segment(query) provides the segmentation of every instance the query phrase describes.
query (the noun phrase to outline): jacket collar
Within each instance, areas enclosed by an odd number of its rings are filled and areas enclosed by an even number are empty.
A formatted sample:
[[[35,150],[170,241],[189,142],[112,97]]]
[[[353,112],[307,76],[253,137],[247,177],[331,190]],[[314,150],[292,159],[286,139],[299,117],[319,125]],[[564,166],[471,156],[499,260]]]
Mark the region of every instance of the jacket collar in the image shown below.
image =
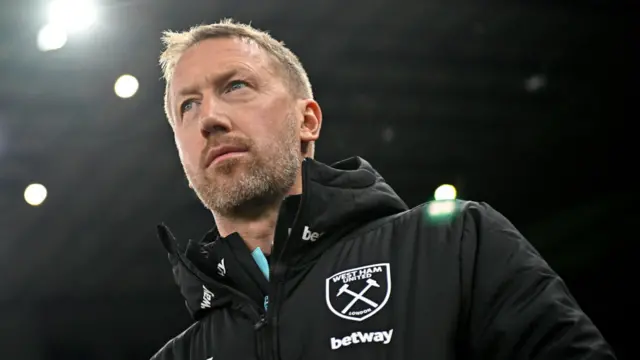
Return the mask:
[[[303,194],[286,198],[281,207],[272,250],[271,263],[272,272],[291,272],[317,259],[323,252],[352,231],[379,218],[407,210],[407,206],[369,163],[359,157],[352,157],[329,166],[312,159],[305,159],[302,164]],[[249,301],[262,305],[262,299],[269,291],[269,284],[253,260],[248,249],[237,232],[222,239],[214,226],[200,241],[179,242],[165,225],[158,225],[158,235],[168,253],[175,280],[185,298],[187,307],[194,318],[198,319],[210,309],[231,303],[240,304]]]

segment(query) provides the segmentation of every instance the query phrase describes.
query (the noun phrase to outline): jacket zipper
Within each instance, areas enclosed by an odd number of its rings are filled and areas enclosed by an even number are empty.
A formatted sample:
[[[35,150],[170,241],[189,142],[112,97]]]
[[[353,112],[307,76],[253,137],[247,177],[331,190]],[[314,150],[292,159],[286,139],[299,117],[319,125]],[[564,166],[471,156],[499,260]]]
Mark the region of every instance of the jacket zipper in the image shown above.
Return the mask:
[[[283,292],[284,273],[274,273],[272,279],[275,280],[274,295],[274,301],[270,301],[269,307],[267,313],[271,319],[271,323],[266,324],[267,331],[265,339],[265,344],[267,344],[266,353],[270,354],[269,359],[275,360],[279,359],[278,333],[277,328],[279,325],[279,319],[278,314],[279,308],[279,301]]]
[[[271,278],[276,284],[274,291],[275,295],[273,303],[270,298],[270,302],[266,312],[257,309],[254,301],[244,294],[234,289],[229,287],[228,290],[245,299],[247,304],[254,314],[257,321],[254,325],[254,329],[256,333],[258,356],[260,360],[278,360],[278,339],[276,327],[278,323],[278,299],[282,296],[283,284],[286,272],[281,274],[276,271]],[[179,252],[175,253],[183,266],[202,282],[207,283],[199,275],[189,268]],[[303,188],[308,188],[308,178],[306,166],[303,165],[303,172],[302,176],[303,184]],[[296,229],[291,229],[297,231],[300,226],[296,215],[294,222]],[[271,325],[268,320],[268,314],[273,314],[270,316],[273,320]],[[303,193],[300,206],[302,208],[304,197]]]
[[[244,299],[253,314],[252,321],[255,321],[254,328],[257,334],[256,334],[258,357],[261,360],[270,360],[275,359],[273,349],[271,338],[271,330],[265,312],[260,310],[253,300],[243,293],[236,290],[230,287],[226,287],[229,291]],[[203,279],[187,265],[180,252],[176,253],[178,261],[190,272],[203,283],[208,282]]]
[[[273,354],[273,348],[271,340],[271,327],[267,320],[265,315],[261,315],[260,320],[253,326],[256,332],[256,336],[258,353],[258,358],[262,360],[269,360],[274,359]]]
[[[254,329],[256,332],[256,347],[258,355],[258,359],[263,360],[270,360],[275,359],[273,352],[273,348],[271,340],[272,327],[268,320],[265,312],[260,310],[256,305],[254,301],[244,294],[233,289],[230,289],[238,295],[246,300],[246,304],[253,314],[252,321],[255,321],[254,325]]]
[[[268,359],[279,360],[279,347],[277,326],[279,326],[279,319],[278,315],[279,309],[279,303],[284,291],[284,284],[286,277],[286,266],[283,271],[278,271],[282,267],[274,266],[274,271],[271,275],[271,281],[275,283],[273,299],[269,298],[269,304],[267,312],[267,318],[273,319],[270,325],[265,318],[265,327],[267,330],[265,340],[265,354],[270,354]],[[308,190],[308,176],[307,171],[308,165],[303,164],[302,172],[303,188]],[[294,225],[290,234],[297,234],[300,227],[298,216],[297,214],[293,223]],[[286,246],[275,260],[275,265],[279,265],[280,257],[285,254]],[[303,192],[299,209],[304,209],[305,192]],[[286,238],[286,242],[290,241],[290,235]]]
[[[256,305],[254,301],[244,294],[233,289],[230,289],[238,295],[246,300],[246,304],[253,314],[251,318],[255,322],[253,326],[256,333],[256,348],[258,355],[258,359],[263,360],[270,360],[275,359],[273,352],[273,344],[271,340],[272,327],[268,320],[265,312],[260,310]]]

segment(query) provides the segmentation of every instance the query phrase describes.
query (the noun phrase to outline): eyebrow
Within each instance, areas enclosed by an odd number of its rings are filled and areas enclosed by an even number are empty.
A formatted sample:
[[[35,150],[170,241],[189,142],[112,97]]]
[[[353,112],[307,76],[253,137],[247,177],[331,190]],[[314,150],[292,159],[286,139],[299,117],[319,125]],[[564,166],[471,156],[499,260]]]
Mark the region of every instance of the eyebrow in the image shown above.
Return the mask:
[[[245,72],[243,69],[233,68],[218,74],[205,76],[204,80],[204,84],[213,84],[215,88],[220,88],[227,84],[231,79],[235,77],[239,74]],[[177,94],[177,98],[180,99],[186,96],[191,95],[197,93],[202,84],[202,83],[195,85],[186,87],[181,89]]]

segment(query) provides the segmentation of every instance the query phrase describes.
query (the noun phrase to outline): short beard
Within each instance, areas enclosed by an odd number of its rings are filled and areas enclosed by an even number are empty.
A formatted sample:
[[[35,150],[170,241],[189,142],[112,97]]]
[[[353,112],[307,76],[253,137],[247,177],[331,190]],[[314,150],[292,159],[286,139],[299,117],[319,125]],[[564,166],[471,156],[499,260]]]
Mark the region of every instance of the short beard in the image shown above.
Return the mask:
[[[193,173],[185,168],[185,172],[190,180],[194,190],[203,204],[213,213],[224,217],[250,219],[258,218],[268,209],[278,204],[285,196],[295,183],[302,161],[295,119],[290,116],[286,119],[289,123],[284,136],[284,141],[273,138],[273,158],[262,157],[255,149],[250,149],[250,162],[242,158],[229,158],[215,170],[218,176],[232,176],[233,171],[245,171],[230,183],[230,179],[226,179],[216,186],[216,179],[211,179],[209,174],[205,172]]]

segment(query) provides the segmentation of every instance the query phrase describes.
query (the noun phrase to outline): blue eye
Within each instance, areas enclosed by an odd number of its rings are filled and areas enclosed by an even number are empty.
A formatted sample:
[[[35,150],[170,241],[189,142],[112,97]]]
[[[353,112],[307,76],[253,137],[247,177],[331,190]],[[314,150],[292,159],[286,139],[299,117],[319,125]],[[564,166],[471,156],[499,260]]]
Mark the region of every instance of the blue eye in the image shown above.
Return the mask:
[[[235,80],[230,82],[227,88],[227,91],[225,92],[229,92],[237,90],[248,85],[245,81],[237,80]]]
[[[188,100],[184,102],[183,102],[180,107],[180,112],[183,113],[187,112],[187,111],[191,110],[191,109],[193,105],[193,100]]]

